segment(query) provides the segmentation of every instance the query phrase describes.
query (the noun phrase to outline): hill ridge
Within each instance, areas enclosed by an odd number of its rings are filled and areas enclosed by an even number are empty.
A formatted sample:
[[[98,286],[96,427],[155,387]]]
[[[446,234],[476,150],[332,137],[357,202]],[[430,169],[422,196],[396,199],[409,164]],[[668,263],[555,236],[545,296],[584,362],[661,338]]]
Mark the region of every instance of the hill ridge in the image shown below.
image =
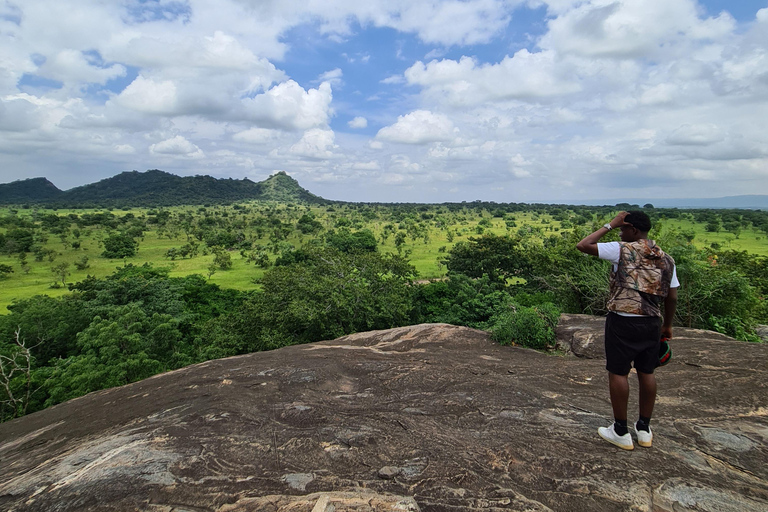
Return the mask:
[[[303,188],[283,170],[258,183],[248,179],[216,178],[206,175],[188,176],[184,177],[156,169],[151,169],[144,172],[126,171],[97,182],[62,191],[45,178],[33,178],[0,185],[0,204],[18,204],[29,203],[55,207],[81,207],[160,206],[188,205],[214,203],[218,204],[249,200],[298,202],[321,204],[329,202]]]
[[[27,202],[30,197],[40,198],[40,200],[50,200],[61,196],[64,192],[59,189],[45,177],[37,177],[21,180],[16,180],[12,182],[4,184],[0,184],[0,204],[5,203]]]
[[[316,195],[301,187],[296,180],[283,171],[278,171],[262,182],[255,182],[246,177],[239,180],[231,178],[216,178],[206,175],[180,176],[156,169],[144,171],[125,171],[109,178],[63,191],[46,178],[42,177],[31,178],[0,184],[0,205],[32,204],[55,207],[111,207],[132,206],[143,207],[189,205],[212,203],[226,203],[251,200],[299,202],[314,204],[341,204],[351,202],[328,200]],[[578,200],[566,203],[561,202],[548,204],[563,206],[608,206],[641,205],[649,202],[660,208],[699,209],[768,209],[768,195],[751,194],[706,198],[640,200],[636,199],[590,200]],[[391,204],[385,203],[363,201],[367,204]],[[452,204],[444,202],[432,204]]]

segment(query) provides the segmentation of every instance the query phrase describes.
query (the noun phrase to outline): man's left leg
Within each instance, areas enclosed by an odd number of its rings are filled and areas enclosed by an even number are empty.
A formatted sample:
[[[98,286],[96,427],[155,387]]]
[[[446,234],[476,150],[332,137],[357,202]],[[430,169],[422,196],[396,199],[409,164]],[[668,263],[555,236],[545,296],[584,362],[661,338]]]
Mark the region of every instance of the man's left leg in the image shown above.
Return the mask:
[[[655,374],[651,373],[643,373],[638,370],[639,392],[639,413],[641,417],[651,418],[655,403],[657,392],[657,384]]]
[[[626,450],[631,450],[634,448],[632,440],[627,428],[627,414],[629,391],[628,375],[620,375],[609,371],[609,388],[610,396],[614,418],[614,423],[609,427],[600,427],[598,430],[599,435],[607,441],[617,446]]]
[[[650,427],[650,423],[655,403],[657,392],[656,376],[652,373],[645,373],[638,371],[639,391],[639,418],[635,425],[635,429],[638,437],[638,444],[645,447],[650,447],[652,444],[652,435]]]
[[[628,375],[619,375],[609,372],[609,384],[610,398],[613,411],[614,419],[627,422],[627,415],[629,392],[629,388]]]
[[[614,313],[609,313],[606,319],[605,332],[606,369],[609,373],[609,386],[610,398],[615,422],[610,427],[599,427],[598,433],[604,440],[629,451],[634,448],[632,439],[627,430],[627,407],[629,392],[628,374],[631,368],[632,352],[627,350],[624,340],[626,330],[624,326],[626,319]]]

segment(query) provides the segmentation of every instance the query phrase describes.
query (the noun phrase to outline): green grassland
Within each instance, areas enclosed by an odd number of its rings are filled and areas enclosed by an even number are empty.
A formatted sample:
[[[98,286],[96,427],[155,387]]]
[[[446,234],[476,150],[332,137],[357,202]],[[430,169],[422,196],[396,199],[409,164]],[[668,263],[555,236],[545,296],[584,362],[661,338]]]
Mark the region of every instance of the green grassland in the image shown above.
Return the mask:
[[[724,230],[716,232],[710,232],[706,230],[704,224],[690,220],[671,219],[663,222],[665,226],[672,227],[686,231],[694,232],[693,244],[700,248],[708,247],[726,250],[745,251],[751,254],[768,256],[768,235],[757,228],[753,227],[741,230],[738,235]]]
[[[334,229],[369,230],[374,234],[380,251],[406,254],[422,280],[437,279],[445,276],[446,268],[440,261],[455,244],[484,233],[511,234],[522,228],[537,228],[543,237],[573,228],[572,221],[564,225],[562,212],[556,217],[540,210],[506,212],[501,214],[473,205],[453,209],[439,205],[429,206],[343,205],[310,207],[288,203],[253,203],[239,205],[199,207],[176,207],[160,209],[172,219],[163,226],[147,222],[159,209],[141,208],[114,210],[108,212],[119,219],[129,214],[146,228],[138,239],[138,253],[130,258],[110,259],[102,256],[104,239],[117,229],[100,226],[80,227],[75,237],[76,223],[72,223],[63,235],[50,233],[36,241],[36,246],[51,251],[53,262],[48,255],[39,262],[28,252],[24,263],[16,253],[0,253],[0,265],[9,265],[14,271],[0,280],[0,314],[12,301],[43,294],[55,297],[68,292],[51,268],[67,263],[66,283],[79,282],[88,276],[105,277],[121,265],[150,263],[156,266],[171,267],[170,275],[178,277],[199,273],[221,287],[252,291],[258,287],[257,280],[266,270],[248,261],[239,250],[229,250],[233,267],[227,270],[218,269],[209,277],[209,270],[214,258],[203,241],[198,241],[201,250],[196,257],[169,259],[166,254],[170,249],[178,248],[195,237],[178,219],[185,216],[193,224],[205,218],[221,223],[216,229],[242,231],[254,247],[261,246],[272,263],[287,246],[298,248]],[[664,228],[674,228],[694,233],[694,244],[701,248],[708,247],[744,251],[759,255],[768,255],[768,234],[755,227],[745,227],[736,233],[724,231],[707,231],[704,224],[684,215],[660,222]],[[14,210],[0,208],[0,217],[33,219],[45,214],[61,216],[101,213],[107,210]],[[302,215],[311,215],[323,228],[314,234],[305,234],[295,227]],[[270,239],[271,226],[258,228],[257,224],[267,218],[285,227],[285,238],[278,242]],[[608,220],[609,211],[597,210],[589,226]],[[87,256],[88,267],[79,271],[74,265]],[[14,227],[6,223],[0,230],[4,234]],[[401,238],[400,246],[395,242],[399,233]],[[45,230],[38,227],[36,233],[44,234]]]

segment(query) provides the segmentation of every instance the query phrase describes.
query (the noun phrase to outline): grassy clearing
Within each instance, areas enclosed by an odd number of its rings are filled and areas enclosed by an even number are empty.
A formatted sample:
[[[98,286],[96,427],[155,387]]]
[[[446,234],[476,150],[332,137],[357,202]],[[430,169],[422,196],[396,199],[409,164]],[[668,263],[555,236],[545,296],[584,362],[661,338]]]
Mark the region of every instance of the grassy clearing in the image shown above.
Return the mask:
[[[695,237],[693,241],[694,245],[700,248],[712,247],[712,244],[717,244],[722,250],[728,250],[745,251],[752,254],[768,256],[768,235],[754,228],[742,229],[738,235],[722,230],[718,232],[710,232],[706,231],[704,224],[695,222],[690,220],[683,220],[673,219],[664,221],[664,225],[684,230],[691,230],[695,233]]]

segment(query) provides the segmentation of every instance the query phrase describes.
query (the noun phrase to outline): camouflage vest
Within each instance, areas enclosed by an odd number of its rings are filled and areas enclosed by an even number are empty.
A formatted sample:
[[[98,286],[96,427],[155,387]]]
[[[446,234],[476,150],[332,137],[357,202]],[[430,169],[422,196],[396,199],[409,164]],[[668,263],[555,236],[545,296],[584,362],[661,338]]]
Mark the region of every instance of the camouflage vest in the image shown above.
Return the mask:
[[[611,272],[610,281],[610,294],[608,302],[608,310],[618,312],[649,316],[662,316],[661,307],[663,300],[668,294],[675,264],[673,259],[659,248],[653,241],[643,239],[633,242],[620,242],[620,255],[617,269]]]

